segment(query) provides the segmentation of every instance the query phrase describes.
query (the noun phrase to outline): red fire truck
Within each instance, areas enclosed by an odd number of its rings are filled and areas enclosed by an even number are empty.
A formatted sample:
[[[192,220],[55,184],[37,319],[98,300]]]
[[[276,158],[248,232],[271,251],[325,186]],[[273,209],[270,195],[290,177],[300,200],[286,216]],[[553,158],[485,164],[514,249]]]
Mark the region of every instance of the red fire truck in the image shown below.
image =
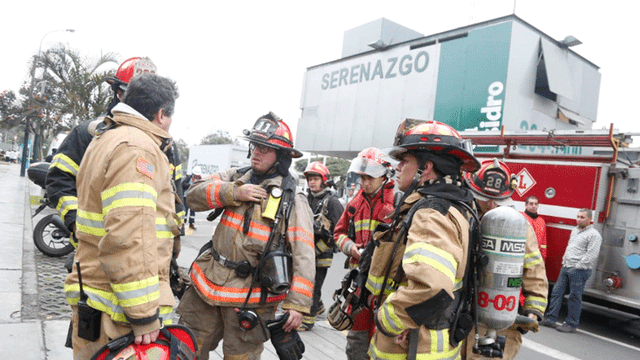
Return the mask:
[[[593,209],[593,225],[602,235],[603,241],[595,271],[587,285],[585,300],[597,304],[640,315],[640,205],[640,168],[636,160],[626,157],[626,150],[632,134],[617,133],[611,124],[610,130],[540,131],[513,132],[501,131],[467,131],[460,133],[463,137],[471,140],[475,146],[475,155],[480,158],[496,157],[505,162],[518,179],[518,187],[512,196],[518,210],[524,210],[524,201],[530,195],[536,196],[540,201],[539,212],[547,223],[547,249],[546,270],[550,282],[555,282],[560,271],[562,259],[572,228],[576,226],[576,216],[579,209],[584,208]]]

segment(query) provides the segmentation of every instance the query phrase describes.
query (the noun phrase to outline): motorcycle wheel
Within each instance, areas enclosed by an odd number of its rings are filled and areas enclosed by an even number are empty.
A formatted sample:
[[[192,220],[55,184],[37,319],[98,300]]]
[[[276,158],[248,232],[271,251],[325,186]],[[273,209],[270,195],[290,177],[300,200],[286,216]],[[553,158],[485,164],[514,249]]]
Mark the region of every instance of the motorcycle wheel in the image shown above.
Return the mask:
[[[49,214],[41,219],[36,225],[34,229],[33,236],[34,242],[37,248],[44,254],[51,257],[60,257],[71,253],[74,249],[73,245],[70,243],[69,238],[72,235],[65,229],[63,230],[58,228],[53,221],[53,218],[58,214]]]

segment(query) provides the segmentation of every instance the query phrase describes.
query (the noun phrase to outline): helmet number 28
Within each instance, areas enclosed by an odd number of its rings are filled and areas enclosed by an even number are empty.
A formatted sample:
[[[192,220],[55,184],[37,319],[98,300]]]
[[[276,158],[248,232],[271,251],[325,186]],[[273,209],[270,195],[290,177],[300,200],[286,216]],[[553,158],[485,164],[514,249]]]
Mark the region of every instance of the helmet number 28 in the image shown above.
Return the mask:
[[[499,311],[506,310],[510,312],[516,309],[517,301],[516,297],[514,296],[505,297],[504,295],[500,294],[496,295],[493,299],[489,298],[488,293],[484,292],[478,292],[478,306],[483,307],[483,308],[489,306],[489,303],[492,303],[494,308]]]
[[[487,176],[486,185],[487,187],[495,189],[500,189],[502,186],[502,177],[496,176]]]

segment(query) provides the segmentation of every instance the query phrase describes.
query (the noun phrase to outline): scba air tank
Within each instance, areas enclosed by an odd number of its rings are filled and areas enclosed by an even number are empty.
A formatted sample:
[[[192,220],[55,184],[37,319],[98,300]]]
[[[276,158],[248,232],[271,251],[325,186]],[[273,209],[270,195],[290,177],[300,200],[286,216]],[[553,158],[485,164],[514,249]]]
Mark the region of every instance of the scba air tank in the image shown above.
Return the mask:
[[[487,257],[488,261],[486,265],[480,269],[480,277],[478,287],[477,307],[478,311],[478,321],[490,329],[501,330],[510,327],[514,322],[517,314],[520,290],[521,288],[528,227],[528,222],[521,213],[511,207],[503,206],[494,209],[484,214],[481,221],[482,242],[481,246],[483,254]]]

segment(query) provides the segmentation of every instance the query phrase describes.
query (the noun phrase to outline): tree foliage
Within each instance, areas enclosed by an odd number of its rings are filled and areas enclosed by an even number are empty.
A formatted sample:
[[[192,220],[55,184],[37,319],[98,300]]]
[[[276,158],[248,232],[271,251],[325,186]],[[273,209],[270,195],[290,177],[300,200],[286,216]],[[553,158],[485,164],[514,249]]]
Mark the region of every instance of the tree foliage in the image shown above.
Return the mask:
[[[20,123],[20,118],[15,114],[18,114],[18,105],[16,101],[16,96],[14,92],[9,90],[5,90],[0,93],[0,130],[5,130],[13,128]],[[8,139],[3,139],[3,141],[8,141]]]
[[[113,75],[114,69],[107,71],[101,70],[103,65],[113,62],[117,64],[116,54],[110,53],[91,60],[83,56],[78,52],[61,44],[33,57],[28,78],[19,91],[19,96],[9,96],[11,91],[0,99],[0,128],[12,128],[20,125],[24,127],[29,119],[29,131],[35,134],[40,144],[47,142],[57,133],[68,130],[81,122],[98,117],[105,112],[112,95],[108,85],[104,81],[106,76]],[[41,151],[43,146],[37,145],[36,150]],[[40,158],[40,152],[35,157]]]
[[[39,67],[44,68],[43,78],[45,93],[49,95],[49,100],[46,107],[51,110],[52,114],[62,126],[71,128],[83,121],[95,118],[105,113],[109,102],[113,94],[104,80],[107,76],[115,74],[113,70],[107,71],[99,71],[106,63],[118,63],[115,54],[109,53],[101,56],[91,61],[77,52],[62,46],[47,50],[41,57]]]
[[[336,182],[336,188],[344,187],[345,181],[347,176],[347,172],[349,168],[351,161],[343,159],[331,157],[327,157],[325,164],[329,170],[330,174],[332,178],[339,176],[340,180]],[[309,163],[307,159],[303,159],[298,161],[294,163],[294,167],[297,172],[301,174],[303,173]],[[320,157],[315,158],[310,159],[311,162],[318,161],[322,162],[324,158]]]
[[[209,145],[230,144],[238,144],[237,140],[234,140],[228,132],[219,130],[214,133],[208,135],[201,139],[200,145]]]

